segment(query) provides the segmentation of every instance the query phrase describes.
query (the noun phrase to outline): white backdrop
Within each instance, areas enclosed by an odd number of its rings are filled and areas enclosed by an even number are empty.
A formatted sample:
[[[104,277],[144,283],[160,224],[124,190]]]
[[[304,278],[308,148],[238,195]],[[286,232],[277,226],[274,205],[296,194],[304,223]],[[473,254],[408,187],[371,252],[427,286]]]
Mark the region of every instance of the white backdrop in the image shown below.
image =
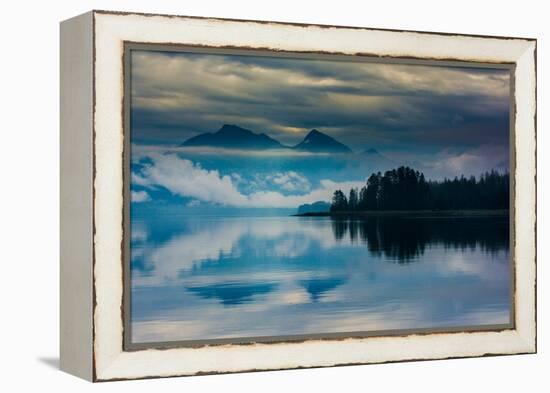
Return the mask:
[[[426,392],[527,391],[544,391],[550,384],[548,378],[550,342],[545,335],[548,323],[548,294],[545,265],[549,252],[544,240],[549,238],[548,209],[543,199],[548,192],[547,156],[548,136],[545,132],[545,95],[548,91],[548,80],[544,71],[550,64],[550,56],[546,51],[550,37],[544,2],[525,0],[520,2],[488,1],[391,1],[375,2],[343,0],[322,4],[318,1],[240,1],[189,0],[178,2],[166,0],[148,1],[68,1],[46,2],[21,0],[3,4],[0,27],[2,40],[0,83],[1,110],[0,193],[0,304],[2,311],[0,326],[0,391],[13,391],[22,389],[76,391],[148,391],[159,388],[165,391],[209,392],[224,391],[255,392],[306,391],[327,392],[351,390]],[[57,370],[58,356],[58,111],[58,65],[59,49],[58,22],[91,9],[104,9],[267,20],[497,35],[538,37],[538,178],[539,184],[538,237],[539,283],[538,310],[539,354],[519,356],[393,364],[187,378],[108,383],[94,386]]]

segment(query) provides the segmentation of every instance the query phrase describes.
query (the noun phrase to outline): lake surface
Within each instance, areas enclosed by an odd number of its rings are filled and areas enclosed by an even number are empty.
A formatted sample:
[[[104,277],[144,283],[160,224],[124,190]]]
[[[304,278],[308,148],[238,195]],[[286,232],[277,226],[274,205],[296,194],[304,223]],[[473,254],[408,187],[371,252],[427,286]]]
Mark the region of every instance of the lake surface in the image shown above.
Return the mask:
[[[177,209],[146,210],[132,209],[131,246],[131,306],[132,342],[137,343],[233,338],[410,329],[467,327],[510,323],[510,266],[508,217],[385,217],[351,220],[326,217],[196,217],[177,213]]]

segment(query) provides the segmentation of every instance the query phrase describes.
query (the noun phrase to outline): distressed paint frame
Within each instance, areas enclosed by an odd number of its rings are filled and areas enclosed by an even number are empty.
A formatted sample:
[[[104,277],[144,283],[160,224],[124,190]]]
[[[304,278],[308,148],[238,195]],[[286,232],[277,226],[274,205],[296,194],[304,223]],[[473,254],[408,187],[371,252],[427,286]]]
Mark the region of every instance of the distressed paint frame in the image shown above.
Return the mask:
[[[93,223],[93,241],[90,253],[93,272],[91,293],[85,288],[74,294],[79,300],[64,307],[68,310],[84,315],[91,310],[94,326],[81,328],[91,335],[91,356],[83,351],[75,355],[75,362],[91,369],[91,375],[80,373],[84,378],[96,381],[313,367],[527,353],[536,353],[536,42],[532,39],[488,37],[343,27],[291,24],[160,15],[133,14],[93,11],[84,20],[91,23],[93,51],[92,84],[88,89],[93,98],[93,121],[89,131],[92,144],[89,158],[94,165],[89,176],[93,183],[92,206],[82,215],[89,213]],[[515,262],[515,328],[501,331],[432,333],[389,337],[343,338],[330,340],[314,339],[297,342],[257,343],[247,345],[229,344],[191,348],[149,349],[124,351],[123,302],[123,186],[124,124],[123,55],[125,42],[151,43],[309,53],[325,53],[375,57],[515,64],[514,85],[515,101],[514,163],[514,200],[512,213],[515,231],[511,253]],[[80,302],[87,306],[80,311],[70,309]],[[70,325],[71,319],[61,317],[62,328]],[[62,285],[69,279],[61,274]],[[90,273],[85,270],[81,273],[85,279]],[[62,247],[71,247],[62,239]]]

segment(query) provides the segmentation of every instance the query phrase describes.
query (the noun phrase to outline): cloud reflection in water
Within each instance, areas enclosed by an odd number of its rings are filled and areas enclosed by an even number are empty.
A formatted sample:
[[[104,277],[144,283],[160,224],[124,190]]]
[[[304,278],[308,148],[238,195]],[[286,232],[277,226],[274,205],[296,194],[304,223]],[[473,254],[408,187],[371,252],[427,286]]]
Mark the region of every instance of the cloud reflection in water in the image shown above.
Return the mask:
[[[132,219],[132,327],[134,342],[172,341],[255,336],[266,336],[435,327],[464,326],[507,323],[509,319],[509,247],[507,218],[373,218],[365,220],[332,220],[325,217],[307,218],[285,217],[196,218],[173,215]]]

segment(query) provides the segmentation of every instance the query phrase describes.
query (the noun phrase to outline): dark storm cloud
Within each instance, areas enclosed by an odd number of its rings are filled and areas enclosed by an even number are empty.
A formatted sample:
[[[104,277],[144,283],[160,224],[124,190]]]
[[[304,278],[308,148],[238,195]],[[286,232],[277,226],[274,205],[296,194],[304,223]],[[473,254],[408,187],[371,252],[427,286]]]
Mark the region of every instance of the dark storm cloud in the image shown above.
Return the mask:
[[[373,146],[389,151],[416,148],[437,151],[454,147],[470,148],[483,145],[508,146],[509,88],[509,71],[494,69],[387,64],[264,57],[177,53],[142,51],[132,54],[132,137],[136,143],[178,143],[199,133],[216,131],[225,123],[232,123],[268,134],[284,143],[297,144],[311,128],[318,128],[357,150]]]

